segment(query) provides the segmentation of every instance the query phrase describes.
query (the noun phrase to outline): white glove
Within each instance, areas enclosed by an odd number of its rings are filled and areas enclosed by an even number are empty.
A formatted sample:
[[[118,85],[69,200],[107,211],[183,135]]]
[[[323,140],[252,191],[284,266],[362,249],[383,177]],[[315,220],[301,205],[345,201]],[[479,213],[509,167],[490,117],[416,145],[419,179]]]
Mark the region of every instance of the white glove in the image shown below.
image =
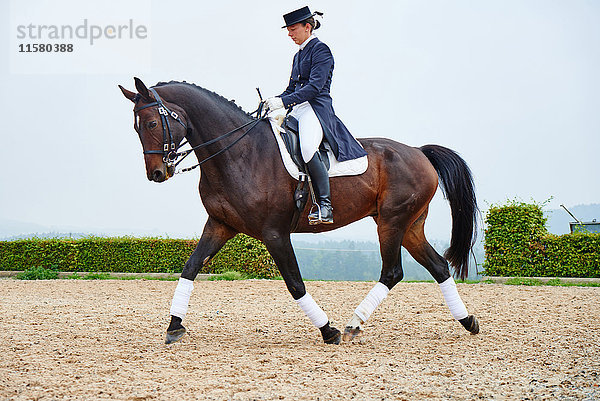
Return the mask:
[[[272,98],[268,98],[265,102],[265,106],[266,106],[268,111],[274,111],[283,108],[284,106],[282,99],[279,97],[270,97]]]

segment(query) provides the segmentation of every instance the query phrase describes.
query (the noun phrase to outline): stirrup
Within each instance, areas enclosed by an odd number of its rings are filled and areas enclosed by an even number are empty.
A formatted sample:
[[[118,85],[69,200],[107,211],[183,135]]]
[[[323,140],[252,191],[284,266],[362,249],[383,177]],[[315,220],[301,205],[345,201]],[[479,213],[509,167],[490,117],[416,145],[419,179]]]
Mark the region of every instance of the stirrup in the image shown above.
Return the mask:
[[[308,219],[309,225],[316,225],[320,224],[321,220],[321,213],[319,205],[318,204],[312,206],[308,216]],[[316,205],[317,210],[313,213],[313,209]]]
[[[333,224],[333,215],[330,220],[323,220],[323,217],[321,211],[321,206],[317,204],[313,204],[310,211],[309,212],[308,218],[309,222],[309,225],[328,224]],[[317,211],[313,212],[313,209],[316,205]]]

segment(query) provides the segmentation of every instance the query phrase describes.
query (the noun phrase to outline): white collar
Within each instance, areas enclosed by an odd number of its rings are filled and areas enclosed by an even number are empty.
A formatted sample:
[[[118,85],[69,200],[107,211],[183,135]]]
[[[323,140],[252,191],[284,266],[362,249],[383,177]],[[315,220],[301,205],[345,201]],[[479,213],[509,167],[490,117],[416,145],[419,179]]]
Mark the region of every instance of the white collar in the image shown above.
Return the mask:
[[[303,50],[306,46],[312,39],[316,38],[317,37],[313,34],[311,34],[303,43],[299,45],[299,50]]]

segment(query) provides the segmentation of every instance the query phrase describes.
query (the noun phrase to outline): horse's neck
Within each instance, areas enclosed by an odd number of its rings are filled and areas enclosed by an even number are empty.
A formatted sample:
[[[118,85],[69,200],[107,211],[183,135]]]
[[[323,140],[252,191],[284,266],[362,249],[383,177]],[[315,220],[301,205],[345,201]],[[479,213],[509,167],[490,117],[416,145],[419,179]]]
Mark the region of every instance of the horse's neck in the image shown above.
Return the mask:
[[[258,123],[255,127],[252,123],[238,130],[231,135],[205,147],[201,147],[195,150],[196,156],[199,162],[219,152],[224,152],[204,163],[201,167],[203,175],[208,175],[226,177],[240,172],[240,163],[251,163],[253,158],[248,155],[262,153],[273,141],[268,140],[264,124]],[[192,111],[192,121],[193,129],[188,139],[193,147],[215,139],[252,121],[250,117],[234,111],[229,111],[225,108],[214,107],[202,110],[198,109]],[[247,135],[237,143],[226,150],[223,150],[243,135],[250,127],[253,127]]]

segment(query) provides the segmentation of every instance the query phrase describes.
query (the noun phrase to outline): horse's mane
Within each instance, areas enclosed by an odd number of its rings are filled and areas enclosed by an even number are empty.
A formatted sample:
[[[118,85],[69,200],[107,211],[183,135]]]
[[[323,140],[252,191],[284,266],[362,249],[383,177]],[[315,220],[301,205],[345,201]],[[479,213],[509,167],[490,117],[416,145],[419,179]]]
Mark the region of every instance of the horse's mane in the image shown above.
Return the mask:
[[[195,84],[184,81],[176,81],[172,80],[168,82],[158,82],[154,87],[166,86],[167,85],[178,84],[185,85],[194,89],[202,92],[208,95],[215,100],[222,102],[233,110],[237,112],[243,112],[246,116],[250,116],[250,114],[244,110],[232,100],[230,100],[215,92],[204,88]]]

